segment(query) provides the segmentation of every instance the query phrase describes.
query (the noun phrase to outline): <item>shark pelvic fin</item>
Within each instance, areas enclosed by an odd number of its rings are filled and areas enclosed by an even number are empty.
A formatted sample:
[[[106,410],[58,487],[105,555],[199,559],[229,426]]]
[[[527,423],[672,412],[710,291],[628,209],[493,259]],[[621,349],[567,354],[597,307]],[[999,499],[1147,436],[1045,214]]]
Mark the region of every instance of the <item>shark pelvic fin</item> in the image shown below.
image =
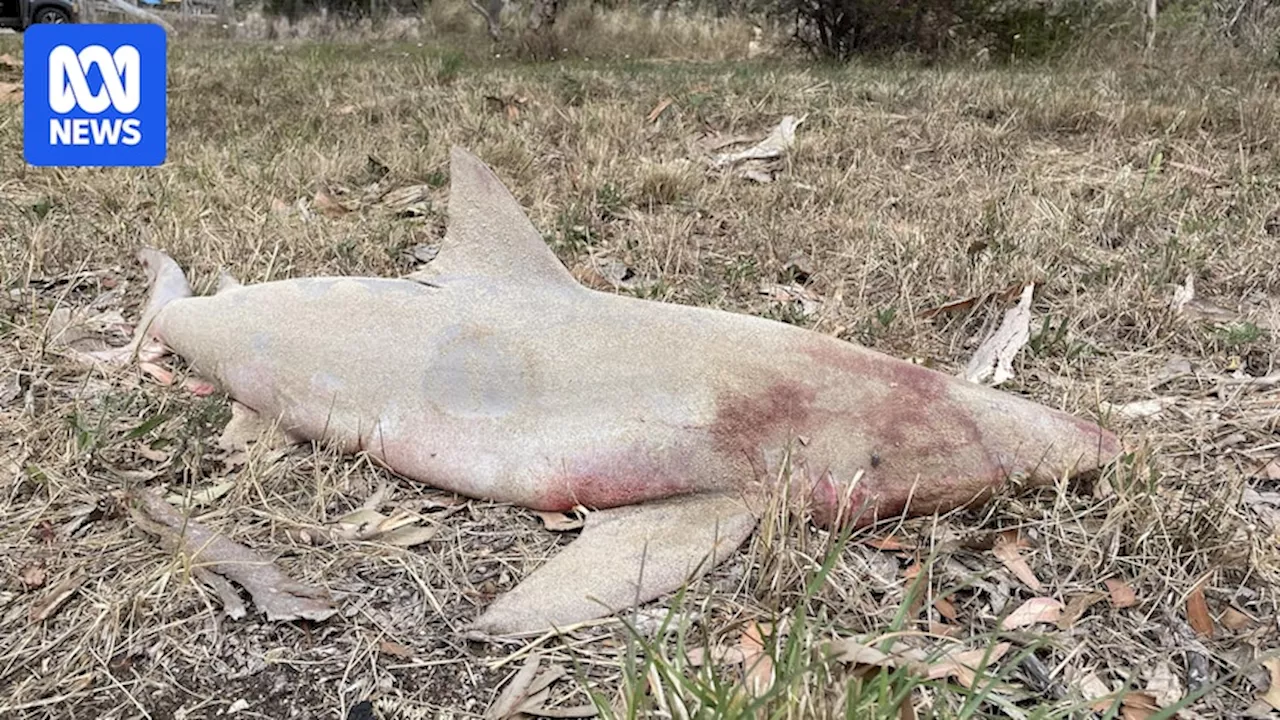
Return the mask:
[[[219,277],[215,292],[220,293],[242,287],[242,283],[225,269],[222,269],[219,274]]]
[[[451,153],[450,168],[451,180],[447,231],[438,256],[422,273],[415,273],[415,279],[429,280],[432,276],[463,275],[478,275],[501,278],[505,280],[562,284],[577,287],[577,282],[548,246],[516,200],[492,170],[473,154],[459,147],[454,147]]]
[[[544,631],[594,619],[648,601],[677,589],[723,560],[741,545],[757,524],[757,518],[740,498],[725,494],[698,494],[590,513],[581,536],[509,592],[495,600],[470,629],[494,636]]]

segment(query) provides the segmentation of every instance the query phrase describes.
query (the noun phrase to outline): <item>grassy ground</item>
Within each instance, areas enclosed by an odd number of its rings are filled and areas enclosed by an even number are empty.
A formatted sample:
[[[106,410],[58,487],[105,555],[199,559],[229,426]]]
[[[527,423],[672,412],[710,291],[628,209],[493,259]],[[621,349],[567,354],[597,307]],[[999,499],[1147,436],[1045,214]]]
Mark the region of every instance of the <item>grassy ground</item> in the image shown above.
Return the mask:
[[[528,64],[410,42],[182,41],[171,46],[169,162],[161,169],[34,170],[21,162],[20,105],[0,102],[0,671],[0,714],[19,717],[211,717],[233,708],[242,717],[342,717],[367,698],[384,718],[481,716],[532,653],[567,670],[549,702],[590,703],[621,716],[913,717],[1087,717],[1099,692],[1143,690],[1097,714],[1138,719],[1185,697],[1184,717],[1240,717],[1270,685],[1265,659],[1278,648],[1280,486],[1280,398],[1275,387],[1241,381],[1280,373],[1280,72],[1233,54],[1029,68],[812,67],[776,60],[721,62],[615,60]],[[521,509],[449,501],[357,460],[314,449],[231,458],[215,442],[229,414],[224,397],[197,398],[132,375],[100,375],[67,358],[55,308],[88,307],[99,331],[119,333],[119,316],[136,320],[145,288],[131,253],[143,242],[168,249],[206,290],[224,266],[247,283],[314,273],[404,274],[442,231],[449,145],[467,145],[502,175],[564,262],[584,276],[591,257],[624,264],[638,281],[618,291],[771,316],[957,372],[1008,305],[1000,299],[926,317],[929,308],[1036,280],[1032,338],[1007,389],[1102,421],[1121,432],[1131,455],[1091,484],[999,500],[984,509],[879,528],[843,543],[778,514],[737,557],[689,590],[627,619],[576,630],[567,637],[498,645],[467,640],[458,629],[567,540]],[[231,480],[228,492],[201,509],[200,521],[273,556],[295,577],[331,589],[343,610],[324,624],[227,619],[214,596],[132,521],[120,493],[144,485],[192,493]],[[355,541],[308,545],[300,535],[358,507],[386,481],[388,506],[416,509],[438,533],[411,550]],[[708,137],[761,136],[785,114],[806,115],[793,156],[772,185],[714,174],[701,163]],[[1030,598],[1051,598],[1067,606],[1060,620],[1001,631],[1001,620]],[[796,257],[804,287],[821,301],[812,313],[760,293],[762,283],[796,284]],[[1005,651],[975,679],[949,671],[938,653]],[[389,210],[381,191],[423,184],[412,213]],[[1175,286],[1194,277],[1197,299],[1174,312]],[[858,648],[898,638],[896,661]],[[0,36],[0,54],[20,52],[20,38]]]

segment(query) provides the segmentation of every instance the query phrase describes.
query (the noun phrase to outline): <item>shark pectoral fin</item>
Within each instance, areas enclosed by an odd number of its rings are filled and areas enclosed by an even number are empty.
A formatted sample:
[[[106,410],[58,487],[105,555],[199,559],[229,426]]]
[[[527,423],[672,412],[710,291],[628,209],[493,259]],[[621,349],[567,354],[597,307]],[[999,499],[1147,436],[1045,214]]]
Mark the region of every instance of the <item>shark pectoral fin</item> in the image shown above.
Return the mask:
[[[553,283],[577,287],[577,282],[548,246],[517,201],[490,168],[468,151],[455,147],[451,151],[450,165],[451,183],[446,234],[437,257],[429,266],[430,275],[476,275],[515,280]]]
[[[509,592],[495,600],[470,629],[493,636],[543,631],[600,617],[653,599],[678,588],[720,562],[740,546],[756,525],[757,518],[739,497],[723,494],[698,494],[590,513],[580,537]]]

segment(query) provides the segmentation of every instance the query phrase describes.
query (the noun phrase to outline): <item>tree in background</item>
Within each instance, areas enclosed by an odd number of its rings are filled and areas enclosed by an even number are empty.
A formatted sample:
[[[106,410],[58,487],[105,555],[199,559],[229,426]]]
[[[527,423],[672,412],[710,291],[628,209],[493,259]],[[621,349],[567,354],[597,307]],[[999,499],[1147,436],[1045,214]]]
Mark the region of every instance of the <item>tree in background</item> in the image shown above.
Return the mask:
[[[532,0],[527,28],[534,33],[544,32],[553,27],[560,9],[561,0]],[[485,19],[488,33],[494,41],[499,41],[501,37],[501,15],[507,4],[506,0],[487,0],[487,4],[481,4],[480,0],[468,0],[471,7]]]

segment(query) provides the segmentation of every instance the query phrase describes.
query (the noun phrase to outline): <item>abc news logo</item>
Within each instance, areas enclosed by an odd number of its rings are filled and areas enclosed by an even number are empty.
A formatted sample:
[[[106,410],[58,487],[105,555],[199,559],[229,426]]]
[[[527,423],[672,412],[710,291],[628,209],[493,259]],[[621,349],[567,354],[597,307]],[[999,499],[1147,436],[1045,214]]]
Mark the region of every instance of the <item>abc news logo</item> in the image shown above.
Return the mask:
[[[64,25],[32,25],[24,39],[24,84],[28,90],[24,103],[24,154],[28,163],[38,166],[152,166],[164,163],[167,147],[167,109],[166,104],[167,40],[161,27],[154,25]]]
[[[90,45],[77,52],[67,45],[60,45],[51,51],[48,58],[49,72],[49,107],[55,113],[64,115],[78,108],[85,113],[97,115],[111,108],[124,116],[135,112],[141,103],[140,57],[137,47],[123,44],[112,53],[100,45]],[[136,145],[142,141],[141,120],[137,118],[50,118],[50,145]],[[101,87],[96,93],[90,90],[87,74],[91,68],[97,68],[101,75]]]

